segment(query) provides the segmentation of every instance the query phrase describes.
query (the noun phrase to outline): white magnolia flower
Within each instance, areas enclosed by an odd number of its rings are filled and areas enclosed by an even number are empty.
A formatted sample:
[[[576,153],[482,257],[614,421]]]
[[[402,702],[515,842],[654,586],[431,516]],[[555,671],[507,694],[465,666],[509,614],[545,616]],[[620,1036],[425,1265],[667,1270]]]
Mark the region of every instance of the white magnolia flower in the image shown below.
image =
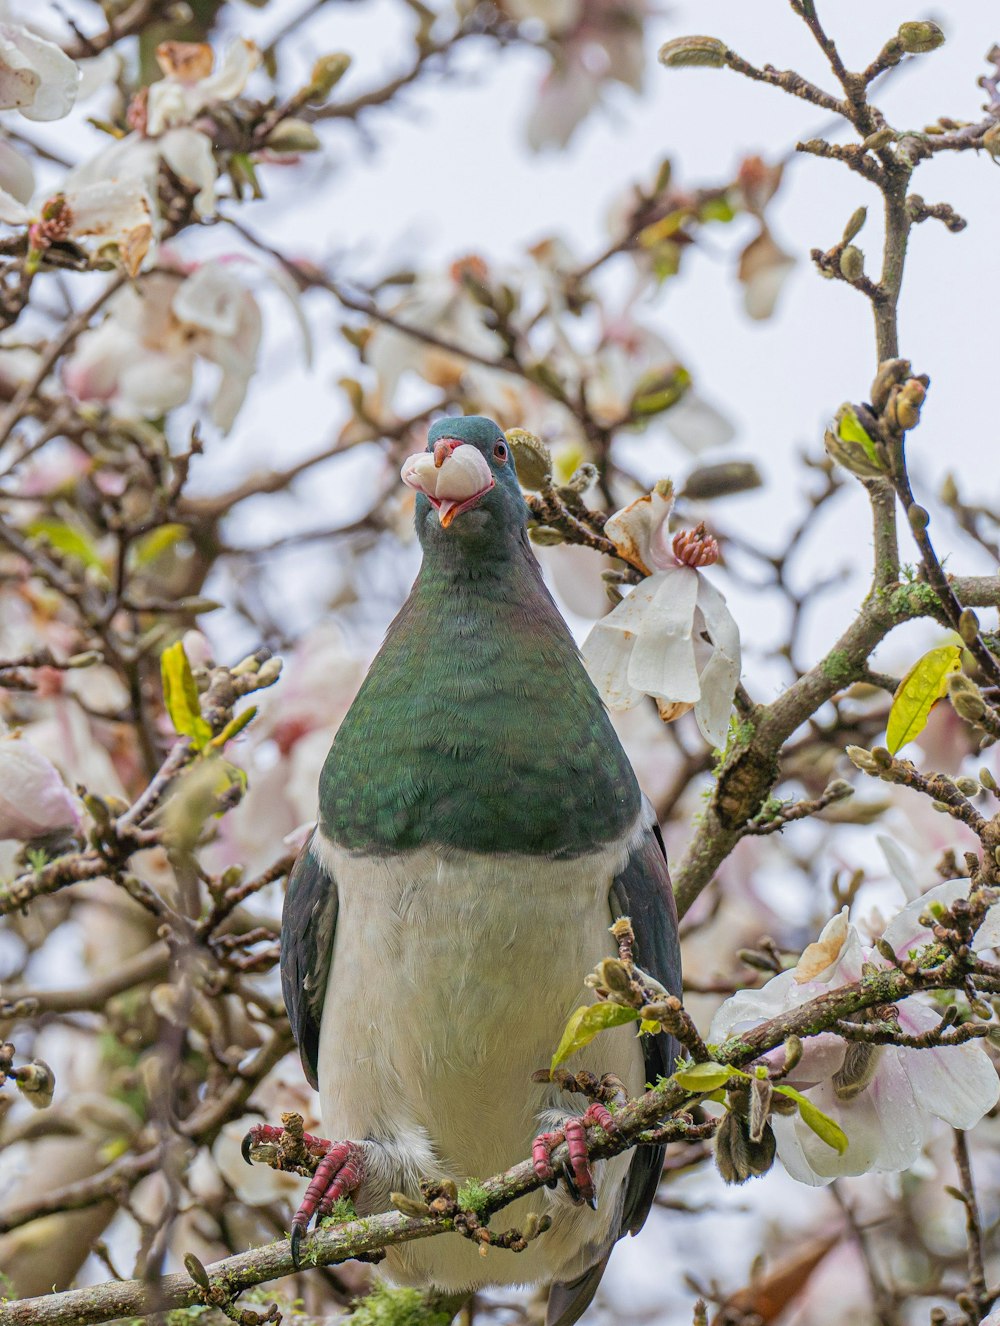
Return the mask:
[[[0,738],[0,840],[30,841],[59,830],[79,828],[81,823],[80,804],[67,788],[54,765],[28,741],[17,736],[6,735]]]
[[[106,257],[110,254],[118,258],[131,277],[137,275],[153,242],[154,230],[154,205],[146,186],[139,180],[100,180],[75,186],[44,203],[29,229],[30,243],[35,250],[42,250],[55,241],[66,239],[74,240],[95,256]]]
[[[805,1039],[803,1056],[787,1080],[840,1125],[849,1140],[847,1150],[840,1156],[805,1125],[799,1115],[772,1118],[778,1154],[790,1176],[803,1183],[820,1186],[838,1177],[878,1170],[896,1172],[913,1165],[939,1120],[961,1129],[972,1128],[1000,1099],[1000,1078],[980,1041],[929,1049],[865,1045],[850,1065],[846,1061],[853,1049],[831,1033]],[[796,967],[771,979],[761,989],[740,991],[721,1006],[712,1022],[708,1040],[718,1044],[835,988],[861,979],[863,964],[889,967],[877,949],[864,946],[845,909],[825,926],[817,942],[807,946]],[[895,917],[882,936],[900,959],[933,941],[933,935],[918,919],[936,902],[946,906],[969,893],[969,880],[950,880],[914,900]],[[898,1024],[905,1034],[917,1035],[939,1025],[940,1015],[918,997],[909,997],[898,1005]],[[975,938],[976,951],[1000,944],[1000,914],[993,908]]]
[[[214,70],[214,52],[208,43],[161,42],[155,54],[165,77],[149,86],[146,113],[146,134],[156,136],[175,126],[190,124],[202,110],[213,103],[229,101],[242,93],[251,74],[261,61],[261,52],[251,40],[239,39],[229,46],[218,70]]]
[[[0,21],[0,110],[16,109],[29,120],[50,121],[66,116],[75,104],[80,80],[80,69],[56,44],[37,35],[21,24]],[[33,168],[5,139],[0,138],[0,220],[11,225],[25,225],[34,218],[30,205],[35,186]]]
[[[211,420],[224,432],[230,429],[241,406],[256,365],[261,332],[261,314],[252,292],[236,277],[232,264],[212,259],[190,273],[158,271],[143,277],[136,286],[123,288],[109,302],[105,322],[81,336],[64,372],[66,386],[79,400],[108,402],[124,416],[153,418],[185,402],[192,389],[195,364],[199,357],[218,366],[222,372],[210,413]]]
[[[695,568],[716,560],[715,542],[699,533],[680,535],[668,543],[667,524],[673,500],[670,483],[659,483],[654,490],[609,518],[604,530],[623,558],[647,575],[606,617],[596,623],[582,648],[583,659],[599,692],[611,709],[630,709],[646,695],[652,696],[666,722],[692,708],[704,738],[718,748],[725,744],[734,692],[740,676],[741,658],[739,631],[721,593]]]
[[[80,79],[80,70],[58,45],[39,36],[20,23],[0,22],[0,109],[18,109],[26,118],[36,121],[49,121],[61,118],[68,114],[75,103]]]

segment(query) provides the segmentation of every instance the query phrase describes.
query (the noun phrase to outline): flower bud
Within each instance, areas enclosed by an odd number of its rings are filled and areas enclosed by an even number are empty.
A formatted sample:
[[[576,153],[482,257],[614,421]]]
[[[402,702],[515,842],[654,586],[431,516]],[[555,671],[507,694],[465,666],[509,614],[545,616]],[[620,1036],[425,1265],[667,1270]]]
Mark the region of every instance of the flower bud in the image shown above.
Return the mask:
[[[668,68],[691,67],[700,66],[721,68],[727,66],[729,52],[724,42],[718,39],[706,36],[684,36],[667,41],[659,48],[658,61]]]
[[[623,963],[618,959],[606,958],[596,967],[595,971],[601,982],[608,990],[621,994],[631,993],[631,982],[629,974]]]
[[[963,718],[972,723],[978,723],[985,715],[986,703],[978,687],[973,681],[960,672],[949,674],[947,681],[948,694],[955,711]]]
[[[914,532],[918,534],[922,533],[928,526],[930,522],[930,517],[928,511],[923,507],[915,503],[907,510],[907,518],[910,525]]]
[[[887,127],[886,126],[865,138],[862,143],[862,148],[866,151],[877,151],[886,146],[895,136],[893,130]]]
[[[860,771],[873,775],[877,775],[878,767],[870,752],[864,748],[856,745],[849,745],[844,749],[847,756]]]
[[[301,119],[287,118],[280,121],[268,135],[263,145],[274,152],[285,153],[297,153],[315,151],[321,149],[321,142],[313,127]]]
[[[760,1143],[764,1136],[773,1097],[773,1086],[767,1079],[756,1079],[751,1083],[748,1125],[748,1134],[751,1143]]]
[[[862,423],[857,408],[846,403],[838,411],[835,417],[835,430],[827,430],[824,436],[825,447],[830,457],[858,478],[882,477],[887,471],[885,466],[876,449],[874,441]]]
[[[755,489],[761,486],[762,480],[756,465],[746,461],[732,461],[711,465],[701,466],[690,473],[684,485],[683,496],[692,501],[709,500]]]
[[[842,1066],[832,1078],[835,1095],[842,1101],[852,1101],[869,1086],[875,1077],[881,1052],[884,1047],[860,1041],[848,1043]]]
[[[871,400],[876,413],[881,413],[888,401],[892,387],[902,384],[911,373],[911,362],[902,358],[895,358],[884,361],[880,364],[871,388]]]
[[[16,736],[2,736],[0,740],[0,838],[27,842],[61,830],[79,830],[82,820],[80,804],[66,786],[54,765],[31,742]]]
[[[55,1086],[55,1077],[50,1067],[41,1060],[35,1060],[14,1070],[12,1075],[19,1089],[31,1105],[37,1109],[44,1109],[51,1104]]]
[[[342,51],[320,57],[314,64],[309,82],[299,95],[303,101],[316,102],[325,102],[333,89],[347,71],[351,63],[351,57]]]
[[[581,496],[590,490],[597,481],[599,472],[596,466],[590,462],[582,462],[573,472],[565,484],[561,486],[561,491]]]
[[[389,1195],[390,1202],[395,1209],[405,1216],[412,1218],[424,1217],[431,1214],[431,1208],[427,1202],[411,1198],[405,1194],[393,1191]]]
[[[277,681],[282,671],[283,662],[280,657],[275,656],[266,660],[261,666],[257,674],[258,688],[263,688],[271,685]]]
[[[918,54],[930,52],[944,44],[945,36],[939,25],[929,20],[904,22],[898,29],[897,37],[904,51],[908,54]]]
[[[842,251],[839,260],[839,266],[842,276],[847,280],[853,282],[859,280],[864,274],[864,256],[861,250],[852,244],[848,244]]]
[[[959,618],[958,627],[959,633],[964,643],[968,645],[974,643],[979,633],[980,623],[977,614],[970,608],[966,607],[962,611]]]
[[[981,140],[982,145],[994,159],[1000,159],[1000,123],[995,123],[988,129],[984,133]]]
[[[513,428],[506,431],[505,436],[514,458],[518,480],[523,488],[532,491],[540,489],[552,478],[552,458],[548,446],[534,434],[519,428]]]
[[[979,772],[978,776],[980,785],[985,789],[991,792],[995,792],[999,789],[994,777],[990,770],[984,766]]]
[[[559,530],[546,526],[534,526],[529,529],[529,540],[539,546],[556,546],[566,542],[566,538]]]
[[[853,213],[847,223],[843,233],[842,240],[845,245],[850,244],[864,226],[867,218],[867,210],[866,206],[860,206]]]

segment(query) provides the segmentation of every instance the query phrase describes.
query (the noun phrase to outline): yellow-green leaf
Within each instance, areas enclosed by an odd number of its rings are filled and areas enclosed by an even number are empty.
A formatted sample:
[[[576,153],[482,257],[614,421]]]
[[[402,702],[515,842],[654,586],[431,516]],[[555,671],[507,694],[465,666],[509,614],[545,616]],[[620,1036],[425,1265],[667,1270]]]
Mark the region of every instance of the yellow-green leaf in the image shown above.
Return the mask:
[[[893,755],[904,745],[918,736],[925,726],[933,704],[946,694],[948,676],[961,669],[961,647],[955,644],[938,647],[923,655],[909,670],[901,681],[894,695],[888,721],[886,746]]]
[[[734,1074],[734,1070],[725,1065],[710,1061],[692,1065],[673,1073],[673,1080],[684,1089],[691,1092],[712,1092],[723,1086]]]
[[[573,1054],[587,1045],[602,1031],[634,1021],[640,1020],[638,1012],[634,1009],[610,1002],[603,1002],[577,1008],[569,1019],[550,1065],[552,1071]]]
[[[251,706],[235,717],[213,738],[209,744],[212,750],[220,749],[236,736],[255,718],[258,711],[256,706]]]
[[[212,738],[212,728],[201,715],[196,685],[182,643],[179,641],[165,649],[161,658],[161,673],[165,706],[177,734],[190,737],[196,750],[203,750]]]
[[[188,532],[187,527],[178,523],[168,523],[158,527],[136,540],[132,547],[132,558],[135,568],[142,568],[154,562],[166,552],[187,536]]]
[[[842,440],[859,444],[871,461],[877,465],[880,464],[874,441],[864,428],[855,410],[850,405],[846,405],[838,412],[837,425],[837,433]]]
[[[823,1142],[842,1155],[848,1147],[848,1137],[835,1121],[822,1111],[806,1096],[790,1086],[776,1084],[774,1090],[797,1102],[801,1119]]]
[[[106,574],[105,564],[92,540],[81,530],[53,517],[40,517],[29,524],[27,531],[30,537],[43,539],[59,552],[80,561],[83,565],[100,571],[102,575]]]
[[[662,1029],[661,1024],[655,1020],[647,1019],[640,1019],[639,1033],[649,1035],[659,1033]]]

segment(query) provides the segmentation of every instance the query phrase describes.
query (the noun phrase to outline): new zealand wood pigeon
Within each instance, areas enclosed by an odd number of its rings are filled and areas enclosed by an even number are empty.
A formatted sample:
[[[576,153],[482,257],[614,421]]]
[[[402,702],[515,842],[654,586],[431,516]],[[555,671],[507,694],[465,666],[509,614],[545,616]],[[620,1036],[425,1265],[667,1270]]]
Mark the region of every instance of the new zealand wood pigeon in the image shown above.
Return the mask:
[[[493,1285],[551,1281],[548,1326],[570,1326],[591,1302],[615,1241],[644,1224],[662,1168],[662,1149],[642,1147],[589,1167],[583,1128],[608,1112],[531,1075],[548,1063],[571,1011],[585,999],[581,981],[602,957],[618,952],[608,926],[623,914],[634,923],[637,964],[674,994],[681,988],[676,916],[657,822],[542,577],[527,537],[527,511],[505,434],[486,417],[442,418],[429,431],[427,450],[406,460],[402,479],[416,491],[416,527],[424,555],[421,570],[333,743],[320,780],[318,826],[291,872],[283,915],[281,968],[284,996],[307,1078],[319,1090],[324,1124],[334,1142],[309,1139],[322,1161],[292,1228],[295,1247],[313,1215],[349,1193],[360,1215],[385,1211],[391,1190],[417,1195],[420,1178],[483,1179],[533,1154],[540,1177],[554,1179],[547,1152],[565,1136],[573,1156],[557,1189],[543,1188],[504,1210],[505,1224],[520,1226],[529,1212],[551,1215],[552,1227],[517,1254],[499,1248],[483,1258],[474,1243],[454,1233],[389,1247],[383,1267],[391,1280],[454,1294]],[[618,1076],[632,1095],[671,1071],[674,1046],[664,1035],[638,1038],[633,1024],[602,1034],[572,1065]]]

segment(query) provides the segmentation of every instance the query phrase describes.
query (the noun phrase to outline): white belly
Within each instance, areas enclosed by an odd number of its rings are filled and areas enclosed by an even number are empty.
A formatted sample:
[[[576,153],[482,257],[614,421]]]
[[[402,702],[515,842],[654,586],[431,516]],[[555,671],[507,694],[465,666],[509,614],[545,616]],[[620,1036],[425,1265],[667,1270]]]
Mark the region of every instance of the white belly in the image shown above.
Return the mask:
[[[614,951],[607,894],[625,856],[624,843],[587,859],[556,861],[422,850],[377,861],[355,857],[327,843],[319,849],[338,886],[339,910],[333,963],[323,1011],[318,1068],[324,1128],[331,1139],[379,1141],[383,1167],[369,1166],[369,1180],[356,1201],[361,1214],[387,1209],[390,1189],[418,1196],[419,1177],[486,1178],[529,1156],[531,1139],[547,1124],[540,1113],[554,1106],[582,1113],[586,1101],[531,1082],[531,1073],[547,1066],[570,1012],[591,998],[582,980],[601,957]],[[621,1190],[630,1159],[627,1154],[600,1166],[597,1213],[544,1190],[515,1203],[493,1218],[495,1230],[519,1225],[529,1210],[550,1212],[554,1227],[520,1254],[493,1249],[485,1259],[469,1241],[449,1234],[391,1249],[385,1265],[392,1279],[453,1289],[578,1275],[615,1236],[620,1218]],[[632,1027],[605,1033],[567,1067],[619,1074],[633,1094],[644,1086],[643,1056]]]

